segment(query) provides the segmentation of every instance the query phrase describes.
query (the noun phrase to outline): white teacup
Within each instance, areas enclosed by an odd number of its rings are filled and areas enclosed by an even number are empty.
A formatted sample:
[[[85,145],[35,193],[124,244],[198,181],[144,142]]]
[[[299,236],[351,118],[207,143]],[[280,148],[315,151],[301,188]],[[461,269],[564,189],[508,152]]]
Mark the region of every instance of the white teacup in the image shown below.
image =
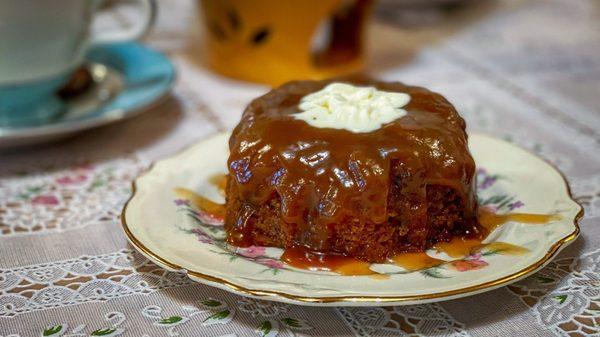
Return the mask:
[[[149,29],[153,22],[156,12],[155,0],[128,0],[138,3],[144,18],[135,26],[129,29],[95,33],[91,33],[91,25],[102,0],[0,0],[0,126],[28,126],[46,123],[59,114],[64,104],[55,96],[55,92],[66,83],[75,69],[82,64],[87,51],[91,46],[104,43],[122,42],[139,38]]]

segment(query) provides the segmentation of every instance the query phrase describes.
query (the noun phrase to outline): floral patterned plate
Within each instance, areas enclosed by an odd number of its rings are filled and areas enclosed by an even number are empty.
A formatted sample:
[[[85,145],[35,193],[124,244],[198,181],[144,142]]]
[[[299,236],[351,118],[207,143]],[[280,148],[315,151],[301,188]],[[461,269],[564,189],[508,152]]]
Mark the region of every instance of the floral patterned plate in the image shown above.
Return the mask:
[[[494,289],[521,279],[539,270],[580,234],[577,222],[582,213],[581,207],[570,197],[568,186],[560,173],[541,159],[507,142],[482,135],[470,135],[470,148],[478,166],[478,195],[481,205],[499,216],[514,213],[552,214],[549,222],[535,225],[511,221],[498,228],[479,246],[458,258],[434,251],[426,252],[442,262],[420,270],[407,270],[395,265],[374,264],[369,267],[378,274],[358,276],[344,276],[330,272],[295,269],[279,260],[283,250],[267,247],[234,248],[225,244],[222,215],[208,207],[197,208],[197,194],[217,202],[223,202],[222,194],[213,179],[226,172],[228,134],[220,134],[199,143],[175,156],[158,162],[151,170],[136,180],[133,195],[122,213],[123,227],[131,243],[144,255],[165,269],[184,272],[193,280],[245,296],[304,305],[349,305],[372,306],[424,303],[462,297]]]

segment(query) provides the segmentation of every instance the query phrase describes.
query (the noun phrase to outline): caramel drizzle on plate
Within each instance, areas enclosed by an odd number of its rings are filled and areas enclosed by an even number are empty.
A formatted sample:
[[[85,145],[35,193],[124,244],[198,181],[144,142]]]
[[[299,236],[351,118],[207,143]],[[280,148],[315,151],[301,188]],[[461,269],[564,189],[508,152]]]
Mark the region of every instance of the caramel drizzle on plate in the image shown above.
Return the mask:
[[[389,275],[378,273],[370,269],[371,263],[342,255],[326,254],[312,251],[305,247],[297,246],[285,249],[280,259],[287,264],[295,268],[314,271],[327,271],[346,276],[355,276],[368,275],[375,279],[388,279]],[[432,248],[437,251],[445,253],[452,258],[462,258],[485,248],[491,251],[496,251],[506,255],[521,255],[529,251],[527,248],[504,242],[482,243],[488,235],[484,234],[479,238],[467,238],[455,237],[451,241],[436,243]],[[485,228],[488,234],[508,222],[516,222],[524,224],[541,225],[561,219],[559,215],[551,214],[516,213],[502,214],[496,214],[485,208],[481,208],[478,214],[479,223]],[[429,256],[426,252],[404,252],[391,257],[390,262],[409,271],[416,271],[441,265],[449,262]],[[196,208],[215,216],[223,217],[225,213],[225,205],[219,204],[197,194],[189,189],[181,188],[176,188],[175,192],[179,197],[189,200]],[[210,178],[211,183],[224,192],[226,185],[226,175],[216,175]]]
[[[209,178],[209,182],[216,187],[221,195],[225,196],[226,187],[227,183],[227,175],[225,174],[217,174],[215,175],[214,175]]]
[[[424,252],[408,252],[406,253],[402,253],[395,256],[391,259],[393,263],[407,270],[411,271],[415,271],[432,267],[440,265],[446,262],[446,261],[434,258],[428,255]]]
[[[490,232],[491,232],[502,225],[508,222],[515,222],[536,225],[534,224],[542,225],[552,221],[560,220],[561,219],[560,215],[554,214],[542,214],[520,213],[496,214],[485,208],[479,209],[478,218],[480,225],[486,228]]]
[[[217,203],[199,195],[192,191],[188,189],[184,188],[174,188],[175,192],[180,198],[188,200],[198,209],[201,210],[218,218],[224,218],[225,214],[225,205]]]
[[[280,259],[289,265],[301,269],[316,271],[328,271],[335,272],[342,275],[370,275],[376,273],[370,269],[370,263],[341,255],[325,254],[311,251],[304,247],[300,246],[286,249]]]

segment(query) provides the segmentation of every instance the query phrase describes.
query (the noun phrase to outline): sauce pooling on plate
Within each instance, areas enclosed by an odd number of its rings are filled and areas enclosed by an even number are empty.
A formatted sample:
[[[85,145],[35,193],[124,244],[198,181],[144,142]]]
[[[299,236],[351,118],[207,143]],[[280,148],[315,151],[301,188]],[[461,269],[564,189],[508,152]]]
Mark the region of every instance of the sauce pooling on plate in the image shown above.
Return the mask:
[[[443,252],[451,258],[458,259],[463,258],[485,248],[492,251],[500,251],[505,255],[521,255],[529,251],[525,248],[517,245],[497,241],[483,244],[484,239],[497,228],[509,222],[514,222],[531,225],[543,225],[560,219],[559,215],[551,214],[514,213],[497,214],[485,208],[480,208],[478,217],[480,222],[485,229],[478,237],[457,237],[448,242],[440,242],[434,245],[433,249],[439,252]],[[325,254],[311,250],[301,246],[285,249],[279,260],[293,267],[313,271],[328,271],[347,276],[354,276],[369,275],[377,279],[385,279],[388,275],[378,273],[370,269],[371,263],[338,254]],[[421,270],[451,262],[435,258],[424,252],[405,252],[394,256],[387,261],[397,265],[408,271],[414,271]],[[224,210],[224,205],[216,203],[195,193],[189,189],[181,188],[176,188],[175,193],[182,198],[190,201],[194,207],[216,218],[222,217]],[[225,175],[218,175],[211,177],[210,182],[222,192],[225,188],[223,182]]]
[[[505,223],[512,222],[533,225],[542,225],[560,219],[559,215],[547,214],[513,213],[499,215],[483,209],[479,211],[479,216],[488,231],[477,238],[467,238],[457,237],[448,242],[437,243],[433,249],[447,254],[450,258],[459,259],[482,250],[501,252],[505,255],[521,255],[526,253],[530,250],[520,246],[500,241],[483,243],[488,234]],[[303,247],[286,249],[280,260],[294,267],[309,270],[331,271],[343,275],[372,275],[377,273],[370,269],[370,263],[339,255],[328,255],[310,251]],[[435,258],[424,252],[405,252],[393,256],[389,262],[397,265],[408,271],[414,271],[421,270],[451,262]]]

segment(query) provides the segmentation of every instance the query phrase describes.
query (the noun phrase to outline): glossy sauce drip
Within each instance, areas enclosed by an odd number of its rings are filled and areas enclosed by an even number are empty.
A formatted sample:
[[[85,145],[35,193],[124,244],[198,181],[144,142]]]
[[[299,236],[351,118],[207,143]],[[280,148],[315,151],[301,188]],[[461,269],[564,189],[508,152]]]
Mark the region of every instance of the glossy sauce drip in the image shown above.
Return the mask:
[[[369,275],[381,275],[370,269],[370,263],[353,258],[340,255],[324,254],[311,251],[303,247],[293,247],[285,250],[280,259],[287,264],[296,268],[314,271],[329,271],[348,276]],[[442,264],[444,261],[429,256],[425,253],[406,253],[400,254],[394,257],[391,262],[396,264],[410,271],[418,270],[427,268]]]
[[[545,224],[552,221],[560,220],[561,216],[554,214],[544,214],[520,213],[496,214],[490,210],[484,208],[480,208],[478,217],[480,225],[487,229],[488,232],[491,232],[498,227],[508,222],[515,222],[527,224]]]
[[[415,253],[402,253],[397,255],[392,258],[392,262],[397,265],[402,267],[407,270],[414,271],[428,268],[443,264],[445,261],[431,257],[423,252],[419,252]]]
[[[280,259],[289,265],[297,268],[315,271],[329,271],[344,275],[372,275],[377,273],[369,269],[370,263],[362,261],[352,258],[340,255],[330,255],[318,253],[309,250],[304,247],[295,247],[286,249]]]
[[[453,258],[460,258],[470,254],[474,249],[482,246],[483,239],[463,238],[459,237],[455,237],[449,242],[440,242],[435,244],[432,248],[440,252],[444,252],[449,256]]]
[[[525,224],[540,225],[545,224],[560,219],[560,215],[550,214],[516,213],[502,214],[497,214],[490,210],[485,208],[480,208],[478,212],[478,219],[481,226],[485,229],[479,237],[468,237],[470,238],[456,237],[448,242],[438,242],[432,248],[439,252],[443,252],[453,258],[458,258],[463,257],[483,247],[490,249],[498,249],[510,251],[523,251],[516,248],[517,246],[502,242],[495,242],[487,244],[482,244],[486,237],[497,228],[508,222],[516,222]]]
[[[290,115],[299,112],[298,104],[305,95],[322,89],[328,82],[310,82],[288,84],[255,100],[248,106],[230,139],[229,174],[237,185],[236,198],[246,202],[245,208],[236,214],[228,214],[225,222],[230,244],[243,246],[252,229],[252,214],[261,205],[275,196],[280,200],[281,220],[296,227],[294,244],[307,247],[316,251],[328,251],[328,226],[346,221],[375,224],[385,223],[392,212],[399,222],[410,225],[412,233],[427,233],[427,187],[434,185],[448,187],[457,193],[464,204],[464,219],[477,218],[473,183],[475,164],[467,148],[467,138],[464,121],[449,102],[439,95],[422,88],[406,86],[399,83],[386,83],[371,81],[354,81],[354,85],[375,86],[378,90],[408,93],[412,98],[404,108],[408,114],[369,133],[355,133],[345,130],[314,127]],[[391,209],[387,199],[394,184],[401,185],[398,198],[412,202],[397,202]],[[393,167],[403,174],[397,181],[391,181]]]
[[[175,192],[180,198],[185,199],[190,201],[194,207],[207,213],[217,218],[221,218],[222,219],[225,215],[225,205],[214,202],[204,197],[203,197],[188,189],[182,188],[175,188]]]
[[[225,196],[225,192],[227,183],[227,175],[225,174],[217,174],[215,175],[214,175],[209,178],[209,182],[216,187],[221,195]]]

